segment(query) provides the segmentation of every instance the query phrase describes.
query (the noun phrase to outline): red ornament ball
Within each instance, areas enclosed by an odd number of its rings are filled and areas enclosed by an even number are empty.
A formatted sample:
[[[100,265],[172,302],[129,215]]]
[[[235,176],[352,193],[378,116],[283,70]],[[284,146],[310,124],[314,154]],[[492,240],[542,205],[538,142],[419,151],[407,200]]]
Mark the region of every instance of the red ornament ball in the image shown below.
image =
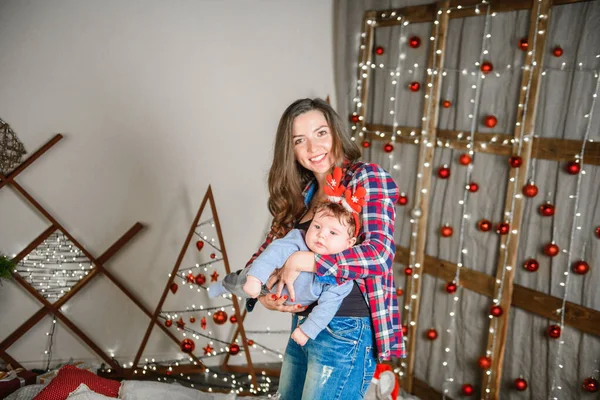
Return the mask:
[[[350,116],[350,120],[353,124],[357,124],[360,120],[359,115],[355,114],[351,114]]]
[[[544,254],[550,257],[552,257],[556,256],[559,252],[560,250],[558,246],[554,243],[548,243],[550,244],[546,244],[543,249]]]
[[[514,380],[515,389],[519,391],[524,391],[526,390],[528,386],[527,381],[523,378],[518,378]]]
[[[438,168],[437,174],[439,178],[444,179],[446,179],[450,177],[450,168],[446,165],[443,166]]]
[[[550,338],[555,339],[559,338],[561,335],[561,327],[558,325],[550,325],[547,329],[547,334]]]
[[[195,323],[196,319],[193,315],[191,318],[190,316],[189,322],[191,323]]]
[[[599,381],[592,377],[589,377],[584,380],[582,384],[582,388],[587,392],[591,393],[595,393],[599,391],[600,390],[600,386]]]
[[[169,320],[166,320],[164,324],[165,324],[166,327],[171,327],[172,325],[172,320],[168,319]]]
[[[496,126],[498,121],[496,117],[492,115],[488,115],[484,118],[483,123],[484,125],[489,128],[492,128]]]
[[[461,388],[461,394],[464,396],[472,396],[474,393],[474,389],[473,385],[466,383],[468,384],[463,384]]]
[[[196,243],[197,250],[200,251],[201,251],[204,246],[204,242],[202,240],[198,240]]]
[[[595,231],[595,233],[596,237],[600,239],[600,226],[598,226]]]
[[[454,294],[457,290],[457,284],[454,282],[450,282],[446,284],[445,288],[446,292],[450,294]]]
[[[170,290],[174,295],[177,292],[178,288],[178,287],[177,283],[173,282],[170,286]]]
[[[389,153],[391,153],[394,149],[394,148],[393,144],[389,143],[386,143],[383,148],[384,152]]]
[[[385,47],[379,46],[378,45],[375,49],[375,53],[378,55],[383,55],[385,51],[384,48]]]
[[[406,267],[404,270],[405,275],[409,276],[412,275],[413,271],[413,269],[409,267]]]
[[[481,356],[478,360],[478,364],[480,368],[486,370],[490,368],[491,366],[491,358],[487,356]]]
[[[216,324],[221,325],[225,323],[227,321],[228,317],[226,312],[221,310],[219,310],[213,314],[213,320]]]
[[[509,159],[509,163],[511,167],[516,168],[520,167],[522,165],[523,161],[521,157],[519,156],[511,156]]]
[[[240,351],[240,347],[238,344],[234,343],[232,343],[229,347],[229,354],[233,355],[237,355]]]
[[[473,182],[468,185],[468,190],[471,192],[477,192],[479,188],[478,184]]]
[[[538,193],[538,188],[535,184],[531,183],[529,183],[523,187],[522,191],[524,196],[531,198],[535,197]]]
[[[397,205],[398,204],[402,206],[406,205],[408,202],[408,197],[403,193],[402,192],[397,201]]]
[[[489,220],[483,219],[479,221],[477,226],[480,231],[486,232],[490,230],[491,228],[491,223]]]
[[[533,259],[529,259],[525,261],[523,265],[523,268],[530,272],[534,272],[538,270],[539,268],[539,263],[537,260]]]
[[[188,338],[186,338],[180,343],[180,347],[181,351],[188,354],[193,352],[195,348],[195,344],[193,340]]]
[[[201,274],[198,274],[195,278],[195,283],[200,286],[204,285],[206,283],[206,279],[205,275]]]
[[[503,314],[503,310],[501,306],[497,305],[495,305],[490,308],[490,314],[495,317],[499,317]]]
[[[404,292],[402,288],[397,288],[396,290],[396,294],[397,296],[401,296],[405,293]]]
[[[420,83],[418,82],[411,82],[409,85],[409,89],[414,92],[418,91],[420,88]]]
[[[372,145],[371,144],[368,140],[364,140],[362,143],[362,147],[364,148],[368,148]]]
[[[431,328],[426,331],[426,338],[433,341],[433,340],[437,339],[438,335],[437,331],[433,328]]]
[[[480,69],[484,74],[488,74],[489,72],[493,71],[493,64],[490,62],[486,61],[482,63]]]
[[[556,57],[561,57],[563,54],[563,49],[559,46],[557,46],[552,50],[552,54]]]
[[[405,337],[408,333],[408,326],[403,324],[402,327],[402,333]]]
[[[410,36],[409,43],[408,41],[410,47],[413,48],[417,48],[419,47],[421,43],[421,39],[417,36],[412,36],[411,38]]]
[[[510,227],[508,223],[506,222],[502,222],[498,224],[496,228],[496,232],[501,235],[504,235],[509,233]]]
[[[229,319],[232,324],[238,323],[237,322],[238,320],[236,316],[235,315],[231,315]]]
[[[576,175],[580,172],[581,168],[580,164],[578,162],[574,161],[571,161],[567,163],[565,167],[566,172],[572,175]]]
[[[518,45],[519,49],[523,51],[527,51],[528,47],[528,39],[526,38],[521,38],[519,41]]]
[[[472,157],[468,154],[464,153],[460,155],[459,159],[459,163],[464,166],[465,166],[469,165],[472,161]]]
[[[452,227],[448,225],[445,225],[440,228],[440,235],[443,237],[448,237],[452,236],[453,232],[453,228]]]
[[[442,106],[445,108],[450,108],[452,104],[450,100],[445,100],[442,102]]]
[[[210,256],[211,259],[215,259],[216,258],[216,254],[215,253],[211,253]]]
[[[573,272],[580,275],[584,275],[589,272],[590,267],[588,263],[586,261],[580,260],[573,263],[572,268]]]
[[[554,215],[555,211],[555,206],[548,202],[539,206],[539,211],[542,216],[550,216]]]
[[[248,346],[252,346],[254,345],[254,341],[250,339],[248,340],[247,341]]]

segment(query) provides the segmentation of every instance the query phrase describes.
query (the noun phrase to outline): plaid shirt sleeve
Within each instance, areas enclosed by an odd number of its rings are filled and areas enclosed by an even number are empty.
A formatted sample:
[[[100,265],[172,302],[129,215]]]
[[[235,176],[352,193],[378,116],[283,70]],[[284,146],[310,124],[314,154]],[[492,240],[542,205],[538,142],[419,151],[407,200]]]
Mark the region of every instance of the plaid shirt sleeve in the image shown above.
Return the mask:
[[[353,280],[375,276],[386,276],[392,267],[395,253],[394,233],[395,211],[395,204],[398,198],[398,189],[395,183],[388,173],[375,164],[361,164],[357,169],[350,168],[346,174],[345,181],[349,179],[345,186],[355,190],[359,184],[366,189],[366,203],[361,212],[361,232],[359,236],[361,243],[337,254],[329,255],[315,255],[316,271],[323,283],[339,284],[349,280]]]

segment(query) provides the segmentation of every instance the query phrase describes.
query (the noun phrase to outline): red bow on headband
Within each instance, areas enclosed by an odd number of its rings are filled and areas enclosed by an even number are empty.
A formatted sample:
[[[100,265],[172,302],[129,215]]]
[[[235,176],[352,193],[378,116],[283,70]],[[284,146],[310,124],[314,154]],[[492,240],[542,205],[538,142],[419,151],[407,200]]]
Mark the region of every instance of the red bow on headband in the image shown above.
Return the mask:
[[[346,189],[341,183],[343,173],[341,167],[336,167],[333,172],[333,175],[329,174],[326,176],[327,186],[323,189],[329,201],[340,204],[349,212],[353,214],[356,226],[356,235],[358,235],[358,231],[360,226],[360,222],[358,216],[366,202],[365,198],[366,190],[361,186],[357,187],[354,193],[349,189]]]

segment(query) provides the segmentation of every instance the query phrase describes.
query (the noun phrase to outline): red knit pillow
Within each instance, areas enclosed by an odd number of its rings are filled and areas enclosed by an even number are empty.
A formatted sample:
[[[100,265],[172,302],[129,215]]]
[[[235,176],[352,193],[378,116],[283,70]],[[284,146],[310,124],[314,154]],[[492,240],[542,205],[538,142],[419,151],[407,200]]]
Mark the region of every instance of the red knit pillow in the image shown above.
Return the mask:
[[[33,400],[65,400],[72,391],[76,390],[79,385],[83,383],[89,387],[93,391],[111,397],[118,397],[120,382],[100,377],[89,371],[78,368],[72,365],[66,365],[59,370],[57,375]]]

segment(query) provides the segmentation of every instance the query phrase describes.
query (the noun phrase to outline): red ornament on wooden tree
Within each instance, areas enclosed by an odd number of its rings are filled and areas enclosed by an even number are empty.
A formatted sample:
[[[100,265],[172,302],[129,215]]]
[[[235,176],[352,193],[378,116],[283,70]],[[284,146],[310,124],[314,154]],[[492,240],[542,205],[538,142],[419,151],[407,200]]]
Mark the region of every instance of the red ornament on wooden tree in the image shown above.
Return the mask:
[[[595,393],[599,391],[600,390],[600,386],[599,381],[592,377],[589,377],[584,380],[582,384],[582,388],[587,392],[591,393]]]
[[[179,317],[181,318],[177,321],[176,322],[177,328],[183,330],[185,326],[185,322],[184,322],[182,317]]]
[[[380,46],[377,46],[375,49],[375,53],[378,55],[383,55],[385,51],[384,47]]]
[[[573,272],[580,275],[584,275],[589,272],[590,267],[588,263],[586,261],[580,260],[573,263],[572,268]]]
[[[437,331],[433,328],[431,328],[426,331],[426,338],[433,341],[433,340],[437,339],[438,335]]]
[[[452,227],[448,225],[445,225],[440,228],[440,235],[443,237],[448,237],[452,236],[453,232],[453,228]]]
[[[233,355],[237,355],[240,351],[240,347],[238,344],[234,343],[232,343],[229,347],[229,354]]]
[[[170,290],[174,295],[177,292],[178,288],[178,287],[177,283],[173,282],[170,286]]]
[[[446,179],[450,177],[450,169],[447,165],[443,165],[443,166],[438,168],[437,174],[439,178],[444,179]]]
[[[369,148],[371,144],[368,140],[364,140],[362,143],[362,147],[365,148]]]
[[[200,273],[195,277],[195,283],[200,286],[204,285],[206,282],[206,276]]]
[[[213,271],[213,273],[211,275],[211,282],[215,282],[218,281],[219,273],[218,275],[217,271]]]
[[[496,232],[501,235],[505,235],[509,233],[510,227],[508,223],[506,222],[502,222],[498,224],[496,228]]]
[[[533,259],[529,259],[525,261],[523,265],[523,268],[530,272],[534,272],[538,270],[539,268],[539,263],[537,260]]]
[[[480,69],[484,74],[488,74],[489,72],[493,71],[493,64],[490,62],[486,61],[482,63]]]
[[[397,201],[397,204],[403,206],[407,204],[408,202],[408,198],[405,193],[401,193]]]
[[[420,88],[420,83],[415,81],[416,82],[411,82],[409,85],[409,89],[414,92],[418,91]]]
[[[492,115],[488,115],[484,118],[483,123],[484,125],[489,128],[492,128],[496,126],[498,121],[496,117]]]
[[[464,166],[465,166],[469,165],[472,161],[472,157],[468,154],[464,153],[459,156],[459,163]]]
[[[236,316],[235,315],[231,315],[229,319],[232,324],[238,323],[236,322],[238,321]]]
[[[254,345],[254,341],[250,339],[248,339],[247,342],[248,346],[252,346]]]
[[[563,50],[560,46],[556,46],[552,51],[552,54],[556,57],[561,57],[563,54]]]
[[[509,159],[509,163],[511,167],[516,168],[520,167],[522,165],[523,161],[521,157],[514,155],[516,156],[511,156]]]
[[[523,51],[527,51],[528,47],[528,39],[526,38],[521,38],[519,41],[518,45],[519,49]]]
[[[561,327],[558,325],[550,325],[547,329],[547,334],[550,338],[555,339],[559,338],[561,335]]]
[[[523,187],[522,191],[524,196],[531,198],[535,197],[538,193],[538,188],[534,183],[530,182]]]
[[[491,366],[491,358],[487,356],[481,356],[478,360],[478,366],[482,369],[486,370],[490,368]]]
[[[468,186],[468,190],[473,193],[478,191],[479,188],[477,183],[471,182]]]
[[[200,251],[202,250],[204,246],[204,242],[202,240],[198,240],[196,243],[197,250]]]
[[[188,338],[181,340],[180,347],[181,351],[188,354],[193,352],[195,348],[195,344],[193,340]]]
[[[202,317],[201,322],[201,327],[204,331],[206,329],[207,325],[207,321],[205,317]]]
[[[408,333],[408,326],[403,324],[401,330],[402,328],[402,332],[403,336],[406,336]]]
[[[442,106],[445,108],[450,108],[452,104],[450,100],[445,100],[442,102]]]
[[[479,221],[477,226],[480,231],[486,232],[490,230],[492,225],[490,221],[485,219],[483,219]]]
[[[571,161],[567,163],[565,167],[566,172],[572,175],[576,175],[580,172],[581,168],[580,163],[576,161]]]
[[[540,204],[539,211],[542,216],[550,216],[554,215],[555,211],[555,207],[549,202],[548,202],[541,205]]]
[[[187,284],[188,283],[193,283],[195,282],[195,278],[193,274],[190,272],[186,277]]]
[[[353,124],[357,124],[360,120],[360,119],[359,115],[355,114],[351,114],[350,116],[350,120]]]
[[[490,314],[494,317],[499,317],[503,314],[503,310],[501,306],[497,305],[493,305],[490,309]]]
[[[463,384],[461,388],[461,394],[464,396],[472,396],[474,393],[474,389],[473,385],[466,383],[468,384]]]
[[[394,148],[393,144],[389,143],[386,143],[383,148],[384,152],[389,153],[391,153],[394,149]]]
[[[527,381],[523,378],[518,378],[514,380],[515,389],[519,391],[524,391],[526,390],[528,386]]]
[[[410,47],[413,48],[417,48],[419,47],[421,43],[421,39],[417,36],[411,36],[408,42]]]
[[[194,316],[192,316],[189,318],[189,322],[191,323],[195,323],[196,319]]]
[[[215,259],[216,258],[216,254],[215,253],[211,253],[210,256],[211,259]]]
[[[204,354],[204,355],[208,355],[212,353],[214,350],[214,348],[208,344],[203,348]]]
[[[402,288],[397,288],[396,290],[396,294],[397,296],[401,296],[405,293],[404,292]]]
[[[405,275],[409,276],[412,275],[413,271],[413,269],[409,267],[406,267],[404,270]]]
[[[221,309],[213,314],[213,320],[216,324],[221,325],[225,323],[227,321],[228,317],[227,313]]]
[[[169,320],[166,320],[164,324],[165,324],[166,327],[171,327],[172,325],[172,320],[168,319]]]
[[[598,226],[595,231],[595,233],[596,237],[600,239],[600,226]]]
[[[544,254],[550,257],[552,257],[556,256],[559,252],[560,250],[558,246],[554,243],[548,243],[550,244],[546,244],[543,249]]]
[[[450,282],[446,284],[445,287],[446,292],[450,294],[454,294],[457,290],[457,284],[454,282]]]

